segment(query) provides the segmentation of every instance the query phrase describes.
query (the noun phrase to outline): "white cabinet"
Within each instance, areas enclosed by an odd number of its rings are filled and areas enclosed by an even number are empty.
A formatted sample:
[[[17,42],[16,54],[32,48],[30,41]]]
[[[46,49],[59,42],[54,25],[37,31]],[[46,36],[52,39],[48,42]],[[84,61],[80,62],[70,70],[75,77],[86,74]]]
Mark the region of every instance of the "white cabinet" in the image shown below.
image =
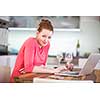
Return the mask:
[[[11,73],[12,73],[15,63],[17,55],[11,55],[9,56],[0,56],[0,66],[9,66],[11,69]]]
[[[8,54],[8,33],[9,21],[9,17],[7,16],[0,16],[0,55],[3,55]]]

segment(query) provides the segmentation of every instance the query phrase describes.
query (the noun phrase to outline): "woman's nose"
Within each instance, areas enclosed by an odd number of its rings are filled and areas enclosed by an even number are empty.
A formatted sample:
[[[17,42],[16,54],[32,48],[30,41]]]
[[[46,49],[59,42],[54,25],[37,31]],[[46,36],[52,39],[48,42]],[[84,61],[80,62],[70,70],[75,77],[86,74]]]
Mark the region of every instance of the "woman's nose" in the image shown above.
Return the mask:
[[[48,38],[45,38],[45,42],[48,42]]]

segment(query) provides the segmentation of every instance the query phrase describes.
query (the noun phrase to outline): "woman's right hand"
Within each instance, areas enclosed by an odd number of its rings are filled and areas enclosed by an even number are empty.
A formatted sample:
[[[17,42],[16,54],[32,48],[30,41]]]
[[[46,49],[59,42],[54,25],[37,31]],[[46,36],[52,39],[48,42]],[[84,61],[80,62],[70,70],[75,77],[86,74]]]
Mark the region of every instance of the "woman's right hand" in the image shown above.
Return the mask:
[[[74,67],[74,64],[72,63],[67,64],[65,65],[67,69],[67,70],[72,71]]]

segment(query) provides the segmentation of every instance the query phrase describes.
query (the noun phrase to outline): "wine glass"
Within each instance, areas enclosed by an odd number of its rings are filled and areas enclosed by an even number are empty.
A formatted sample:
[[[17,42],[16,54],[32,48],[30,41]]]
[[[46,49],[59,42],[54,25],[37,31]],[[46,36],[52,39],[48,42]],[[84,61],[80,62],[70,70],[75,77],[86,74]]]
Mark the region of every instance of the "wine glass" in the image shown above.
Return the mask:
[[[72,54],[70,53],[66,53],[65,58],[66,63],[69,64],[72,62],[73,58]]]
[[[66,63],[65,66],[66,66],[68,70],[72,71],[73,67],[73,64],[71,63],[73,59],[73,57],[71,53],[66,53],[65,58]]]
[[[58,68],[60,65],[60,63],[63,57],[62,53],[57,54],[56,56],[58,63]]]

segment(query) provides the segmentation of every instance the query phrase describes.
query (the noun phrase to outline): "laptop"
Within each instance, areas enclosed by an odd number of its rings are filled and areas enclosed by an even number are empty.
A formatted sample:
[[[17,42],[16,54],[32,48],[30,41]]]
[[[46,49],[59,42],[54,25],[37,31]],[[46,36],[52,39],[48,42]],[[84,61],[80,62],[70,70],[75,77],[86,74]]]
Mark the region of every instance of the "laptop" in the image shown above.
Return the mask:
[[[81,70],[79,72],[77,71],[63,71],[59,73],[56,73],[56,75],[67,76],[81,76],[91,74],[99,61],[100,61],[100,54],[98,53],[92,53],[88,58],[88,59],[84,65],[83,65]]]

